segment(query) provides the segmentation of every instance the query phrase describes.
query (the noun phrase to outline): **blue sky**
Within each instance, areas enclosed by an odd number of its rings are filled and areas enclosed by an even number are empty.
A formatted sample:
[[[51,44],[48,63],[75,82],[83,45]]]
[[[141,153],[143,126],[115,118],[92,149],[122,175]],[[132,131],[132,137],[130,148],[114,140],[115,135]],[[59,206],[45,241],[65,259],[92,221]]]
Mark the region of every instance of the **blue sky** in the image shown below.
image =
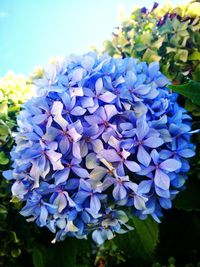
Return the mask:
[[[12,70],[16,73],[23,73],[28,74],[36,65],[45,65],[50,57],[55,56],[68,55],[72,53],[80,54],[89,51],[91,44],[100,48],[104,40],[109,38],[113,28],[119,24],[118,16],[119,12],[119,7],[123,6],[126,12],[126,16],[130,14],[133,6],[144,6],[151,7],[154,1],[148,0],[64,0],[0,0],[0,76],[5,75],[8,70]],[[173,4],[184,2],[184,0],[172,0]],[[164,0],[157,1],[161,6],[164,2]]]

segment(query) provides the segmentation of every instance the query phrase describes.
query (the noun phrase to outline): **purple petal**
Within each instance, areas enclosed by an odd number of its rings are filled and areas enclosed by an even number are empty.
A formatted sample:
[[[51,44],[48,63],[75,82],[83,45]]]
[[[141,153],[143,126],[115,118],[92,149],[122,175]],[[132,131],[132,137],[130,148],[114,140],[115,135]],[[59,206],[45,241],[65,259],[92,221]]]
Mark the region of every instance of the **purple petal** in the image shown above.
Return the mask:
[[[151,157],[155,165],[157,165],[159,160],[159,155],[157,151],[158,150],[153,149],[150,154]]]
[[[61,115],[62,113],[63,108],[63,104],[59,101],[55,101],[53,104],[51,111],[51,114],[54,115]]]
[[[152,79],[156,76],[158,75],[160,67],[159,68],[159,63],[157,62],[151,62],[149,65],[148,69],[149,77]]]
[[[166,160],[159,165],[161,169],[163,169],[169,172],[172,172],[177,170],[181,168],[181,162],[178,161],[174,159],[168,159]]]
[[[117,166],[117,170],[116,168],[117,172],[117,174],[120,176],[124,176],[125,174],[124,166],[123,162],[119,162]]]
[[[169,190],[164,190],[156,186],[155,187],[155,191],[158,196],[165,198],[170,198],[170,194]]]
[[[82,79],[83,75],[83,69],[82,68],[78,68],[73,71],[72,80],[74,82],[78,82]]]
[[[24,195],[26,194],[28,190],[26,189],[25,188],[24,184],[20,181],[16,180],[18,181],[15,181],[11,188],[12,194],[13,196],[17,196],[18,198],[23,199]]]
[[[103,183],[102,187],[104,191],[116,182],[116,179],[111,177],[107,177],[107,179],[106,177]]]
[[[92,144],[94,152],[98,154],[99,153],[103,150],[103,142],[99,139],[92,141]]]
[[[127,70],[127,73],[125,77],[125,82],[128,89],[131,89],[134,85],[137,80],[137,78],[134,72],[129,70],[128,72]]]
[[[137,128],[136,130],[136,134],[139,140],[143,140],[143,138],[147,135],[149,131],[149,127],[146,121],[146,116],[142,115],[144,116],[141,116],[138,120],[137,118],[136,124]]]
[[[72,153],[75,158],[80,159],[81,159],[80,144],[79,142],[75,142],[77,143],[73,143],[72,149]]]
[[[116,162],[121,161],[121,157],[117,154],[116,150],[112,149],[102,149],[104,150],[100,151],[100,157],[105,159],[109,162]]]
[[[84,95],[82,87],[70,87],[69,92],[70,90],[70,95],[71,97],[76,96],[83,96]]]
[[[71,114],[75,116],[79,116],[83,115],[86,111],[87,110],[79,106],[77,106],[71,110]]]
[[[70,129],[66,132],[72,137],[72,138],[74,142],[76,142],[80,140],[82,136],[78,133],[76,129],[74,127]]]
[[[112,93],[108,91],[103,94],[99,96],[99,99],[104,102],[107,103],[111,103],[116,97],[117,96]]]
[[[80,191],[76,194],[75,199],[75,201],[77,204],[81,204],[88,198],[89,194],[88,192],[84,191]]]
[[[97,166],[97,162],[96,155],[95,153],[91,153],[87,155],[86,160],[86,165],[87,169],[93,169]]]
[[[107,117],[108,121],[114,116],[119,113],[114,105],[105,105],[104,107]]]
[[[83,141],[80,141],[80,148],[81,156],[82,158],[86,156],[88,153],[88,143],[84,141],[86,140],[81,140]]]
[[[65,167],[61,164],[60,160],[62,156],[62,154],[60,153],[58,153],[52,150],[48,150],[50,151],[46,151],[46,155],[47,155],[53,167],[53,170],[61,170]]]
[[[64,135],[59,143],[59,147],[62,154],[63,154],[67,153],[70,147],[70,144],[68,138],[65,136]]]
[[[131,171],[133,172],[137,172],[141,170],[141,167],[136,162],[132,161],[126,160],[124,163],[127,168]]]
[[[150,166],[152,165],[149,166],[144,168],[140,171],[137,173],[137,174],[145,176],[152,172],[154,169],[155,171],[155,166]]]
[[[74,166],[73,165],[72,170],[76,175],[77,175],[82,178],[88,178],[89,176],[89,174],[87,170],[83,168]]]
[[[169,176],[159,169],[156,169],[155,174],[154,180],[155,184],[155,185],[164,190],[168,190],[170,185],[170,180]]]
[[[66,168],[62,170],[55,173],[54,178],[55,176],[55,184],[57,185],[61,183],[66,182],[66,181],[69,177],[70,169],[68,168]]]
[[[103,83],[102,78],[99,78],[96,82],[95,84],[96,94],[99,95],[103,88]]]
[[[124,199],[127,195],[127,192],[123,185],[121,185],[117,184],[114,188],[113,192],[113,196],[116,200],[120,200]]]
[[[164,143],[162,139],[157,137],[150,137],[145,140],[143,142],[144,145],[151,148],[156,148],[160,146]]]
[[[89,116],[84,116],[84,119],[91,125],[97,124],[101,124],[103,122],[101,117],[100,117],[96,115],[87,115]]]
[[[47,219],[48,215],[48,212],[45,206],[41,206],[40,217],[39,216],[40,226],[45,226],[46,224]]]
[[[45,114],[40,114],[42,115],[37,115],[33,117],[32,118],[32,122],[35,124],[40,124],[44,122],[47,118],[47,115]]]
[[[87,108],[95,106],[94,105],[94,101],[92,97],[81,97],[80,101],[83,108]]]
[[[136,195],[134,197],[134,205],[136,209],[141,210],[145,209],[146,208],[145,203],[145,201],[143,197]]]
[[[112,135],[109,139],[108,144],[114,148],[115,148],[115,150],[119,151],[120,149],[120,141],[113,136]]]
[[[101,207],[101,203],[99,199],[96,195],[92,195],[90,199],[90,206],[91,210],[95,213],[98,213]]]
[[[61,131],[54,127],[51,127],[47,128],[47,130],[44,136],[43,137],[44,140],[51,141],[55,140],[55,139],[61,132]]]
[[[66,132],[67,125],[68,127],[68,123],[61,115],[57,115],[54,117],[54,121],[59,125],[60,125],[60,126],[64,132],[65,130]]]
[[[81,64],[85,70],[86,69],[88,71],[90,71],[94,65],[95,61],[93,57],[91,56],[84,56],[82,60],[81,59]]]
[[[67,205],[67,201],[66,197],[63,192],[59,193],[58,194],[58,195],[55,199],[53,203],[55,205],[58,207],[58,212],[62,212],[63,210]]]
[[[144,166],[148,167],[151,161],[151,157],[150,156],[147,152],[143,147],[143,146],[140,145],[138,149],[137,157],[138,161],[144,165]]]
[[[97,124],[93,124],[95,125],[91,125],[90,127],[86,128],[85,132],[84,130],[84,135],[90,137],[96,135],[98,132],[99,128]]]
[[[144,180],[146,181],[141,181],[138,186],[138,191],[137,189],[138,193],[142,193],[144,194],[149,193],[150,189],[151,191],[152,184],[152,180]]]
[[[144,103],[140,102],[136,102],[134,106],[134,112],[136,117],[138,118],[147,113],[148,110],[146,105]]]
[[[80,182],[80,188],[85,191],[87,192],[91,192],[92,190],[92,188],[89,182],[88,182],[83,179],[81,179]]]
[[[100,181],[108,172],[109,171],[105,168],[101,166],[96,166],[92,172],[90,174],[90,176],[89,174],[90,179],[98,180]]]
[[[145,84],[141,85],[140,85],[136,87],[133,91],[133,93],[135,93],[141,95],[146,95],[148,92],[149,94],[149,92],[151,88],[149,85],[143,85]]]

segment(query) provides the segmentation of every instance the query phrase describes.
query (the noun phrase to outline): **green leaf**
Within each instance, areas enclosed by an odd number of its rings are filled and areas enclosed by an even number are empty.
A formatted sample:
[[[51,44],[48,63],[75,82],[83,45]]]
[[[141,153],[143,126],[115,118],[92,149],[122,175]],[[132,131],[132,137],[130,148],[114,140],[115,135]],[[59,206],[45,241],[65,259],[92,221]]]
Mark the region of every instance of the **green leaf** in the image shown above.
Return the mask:
[[[140,40],[142,44],[147,45],[149,45],[150,44],[153,37],[152,36],[151,32],[145,32],[141,35],[140,39],[141,38]]]
[[[174,58],[176,59],[174,60],[178,60],[183,62],[187,62],[188,56],[188,50],[183,49],[179,49],[176,54]]]
[[[168,19],[166,23],[162,26],[159,28],[158,29],[158,33],[159,31],[160,35],[164,35],[170,33],[172,32],[170,31],[174,30],[172,28],[171,21]]]
[[[190,60],[200,60],[200,52],[196,51],[195,51],[187,58]]]
[[[191,102],[191,100],[187,99],[186,98],[185,105],[186,110],[190,112],[190,114],[191,112],[193,116],[200,116],[200,106],[198,106]]]
[[[18,237],[17,236],[16,232],[12,231],[10,231],[10,235],[14,242],[15,243],[19,243],[20,241]]]
[[[45,267],[44,262],[43,254],[42,253],[40,249],[36,247],[34,247],[32,254],[32,258],[34,266],[35,267]]]
[[[156,62],[160,61],[161,57],[156,53],[158,52],[151,50],[149,47],[145,52],[143,56],[143,60],[149,62],[149,63],[154,61],[158,61]]]
[[[125,255],[130,255],[135,258],[143,259],[147,260],[151,260],[153,257],[156,246],[158,242],[159,231],[158,230],[158,225],[153,219],[149,218],[145,220],[141,220],[135,217],[133,218],[132,219],[132,225],[136,228],[132,231],[131,231],[124,235],[118,235],[114,240],[115,244],[123,251]]]
[[[137,219],[139,218],[134,217],[132,220],[141,243],[147,255],[151,256],[154,251],[156,246],[158,242],[158,225],[153,219],[149,218],[145,220]]]
[[[147,47],[147,46],[140,43],[139,43],[135,45],[135,50],[139,52],[142,51],[144,51]]]
[[[154,49],[159,49],[162,45],[164,41],[164,37],[160,37],[160,38],[151,44],[151,47]]]
[[[15,249],[14,248],[11,252],[11,256],[14,258],[15,258],[19,257],[21,253],[21,249],[19,248]]]
[[[6,156],[4,152],[2,150],[0,153],[0,163],[1,165],[5,165],[8,164],[9,160]]]
[[[7,114],[8,110],[8,106],[6,101],[5,101],[1,103],[0,104],[0,113],[2,113]]]
[[[9,133],[9,127],[8,129],[7,125],[4,125],[6,124],[2,121],[0,121],[1,125],[0,123],[0,134],[1,136],[6,135],[10,134]]]
[[[186,97],[192,101],[195,104],[199,106],[200,106],[200,82],[196,82],[196,81],[191,80],[187,83],[182,85],[169,85],[168,87],[175,92],[176,92]]]
[[[177,31],[180,26],[180,24],[179,20],[175,17],[172,21],[172,26],[175,31]]]
[[[7,210],[5,206],[1,204],[0,205],[0,219],[5,220],[7,216],[8,211]]]

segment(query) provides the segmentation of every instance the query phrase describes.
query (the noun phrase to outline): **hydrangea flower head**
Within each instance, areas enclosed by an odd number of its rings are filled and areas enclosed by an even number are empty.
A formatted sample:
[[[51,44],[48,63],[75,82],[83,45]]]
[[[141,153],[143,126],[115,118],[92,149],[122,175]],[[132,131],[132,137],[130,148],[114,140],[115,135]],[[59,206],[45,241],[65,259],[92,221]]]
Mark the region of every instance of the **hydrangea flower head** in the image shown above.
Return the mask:
[[[194,156],[194,145],[190,143],[191,129],[191,118],[184,109],[176,103],[177,95],[169,91],[166,86],[169,82],[165,76],[160,72],[158,63],[147,64],[132,58],[116,59],[104,55],[99,58],[96,53],[89,53],[80,57],[76,56],[51,64],[45,70],[43,77],[34,80],[37,90],[37,95],[24,104],[24,108],[18,117],[18,133],[15,139],[16,145],[11,153],[14,169],[3,172],[6,179],[13,179],[12,194],[26,203],[20,213],[41,227],[46,226],[56,235],[53,241],[62,240],[68,235],[84,239],[90,232],[95,242],[101,244],[107,239],[113,238],[116,233],[124,233],[132,229],[127,223],[131,216],[137,216],[142,219],[151,216],[159,222],[162,215],[162,209],[169,209],[173,198],[182,188],[187,177],[185,173],[189,170],[188,158]]]

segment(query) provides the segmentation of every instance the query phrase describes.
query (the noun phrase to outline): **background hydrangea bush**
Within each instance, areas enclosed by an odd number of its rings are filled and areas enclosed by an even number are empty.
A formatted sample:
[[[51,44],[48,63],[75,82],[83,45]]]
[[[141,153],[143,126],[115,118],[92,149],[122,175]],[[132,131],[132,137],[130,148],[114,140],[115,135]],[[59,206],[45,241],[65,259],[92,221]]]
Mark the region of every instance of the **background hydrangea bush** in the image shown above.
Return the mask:
[[[18,117],[18,134],[15,139],[16,145],[12,152],[13,170],[3,172],[6,178],[15,180],[12,186],[12,194],[26,203],[20,213],[31,221],[36,221],[38,226],[46,226],[57,235],[53,241],[65,239],[66,235],[84,238],[91,232],[93,240],[100,245],[107,239],[112,239],[116,233],[124,233],[133,228],[127,224],[129,219],[134,216],[144,219],[150,214],[158,223],[162,214],[162,209],[171,209],[171,201],[182,188],[187,178],[186,173],[189,169],[188,158],[194,156],[194,145],[190,144],[191,128],[191,118],[184,109],[176,103],[177,95],[173,93],[166,87],[169,83],[168,79],[160,72],[158,63],[152,63],[148,65],[144,62],[140,63],[134,58],[116,59],[106,56],[99,57],[93,52],[80,57],[72,57],[49,66],[45,69],[43,77],[34,80],[37,90],[37,96],[33,98],[23,105],[24,109]]]
[[[122,22],[120,26],[115,29],[112,35],[112,40],[105,40],[105,50],[111,55],[117,57],[136,57],[149,63],[153,61],[159,61],[163,73],[172,81],[179,83],[191,78],[200,82],[200,9],[200,3],[197,1],[187,1],[190,3],[175,8],[169,5],[165,5],[163,8],[159,8],[158,4],[155,3],[151,11],[146,8],[138,8],[133,11],[130,17]]]
[[[13,141],[12,131],[16,130],[16,116],[20,109],[20,105],[32,95],[32,87],[24,76],[15,74],[10,72],[5,76],[0,79],[0,234],[1,238],[0,247],[0,266],[18,266],[17,259],[21,253],[25,251],[28,246],[27,243],[28,236],[30,239],[30,232],[28,229],[27,224],[23,222],[18,214],[19,210],[19,203],[14,199],[10,202],[11,195],[10,192],[10,184],[2,177],[2,172],[10,167],[10,157],[9,153],[12,147],[14,140]],[[27,236],[27,240],[23,234],[23,232]],[[20,221],[20,226],[18,225]]]

